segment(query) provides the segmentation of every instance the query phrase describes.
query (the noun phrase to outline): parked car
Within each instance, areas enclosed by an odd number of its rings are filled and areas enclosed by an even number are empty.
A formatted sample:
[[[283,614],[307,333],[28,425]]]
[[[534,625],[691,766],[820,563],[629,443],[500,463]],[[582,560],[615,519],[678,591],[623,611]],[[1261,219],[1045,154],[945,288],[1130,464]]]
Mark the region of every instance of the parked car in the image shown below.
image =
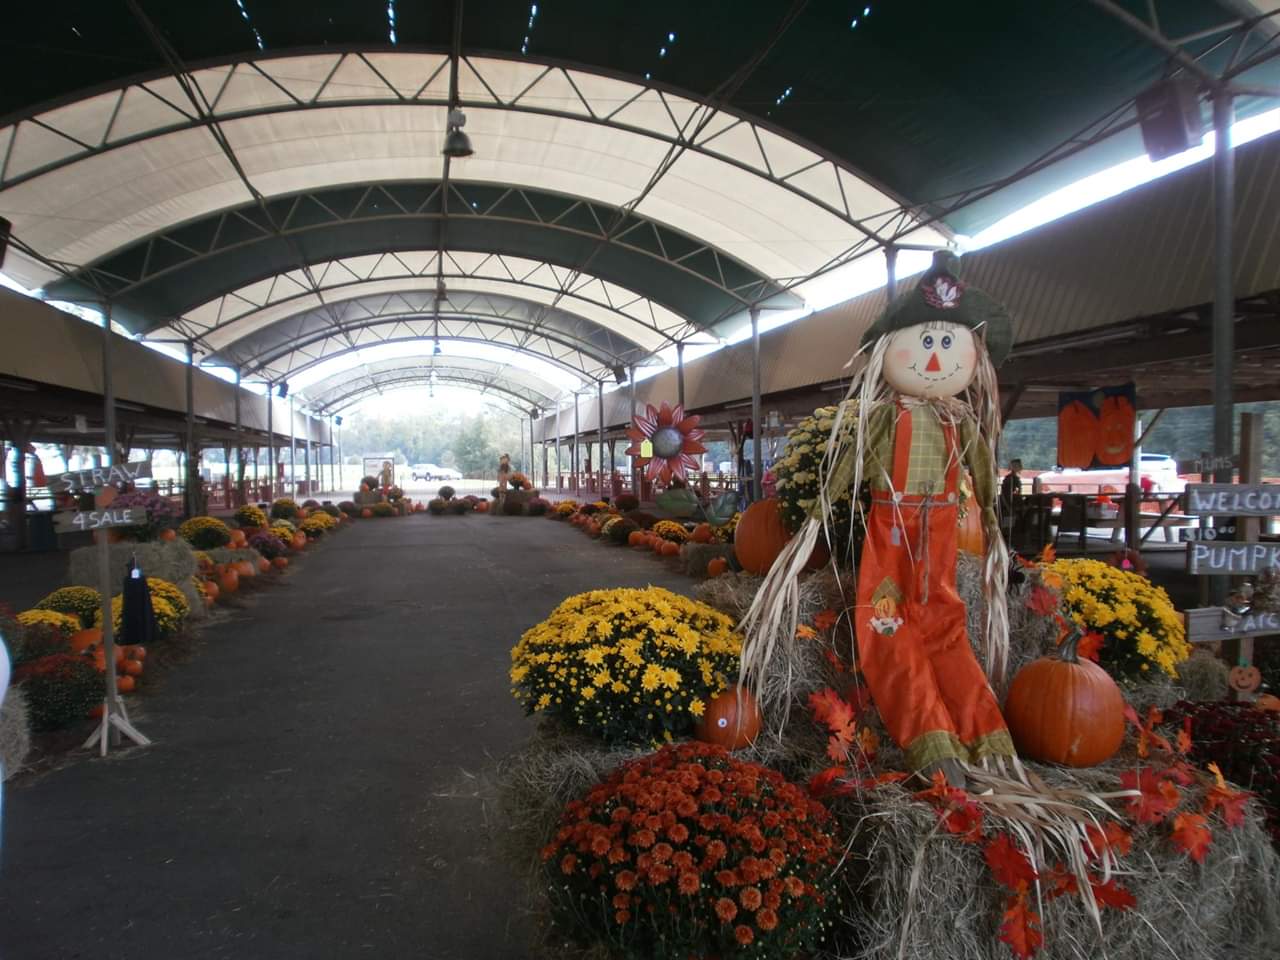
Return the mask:
[[[1115,492],[1123,492],[1130,473],[1127,468],[1103,468],[1099,469],[1065,469],[1043,472],[1036,477],[1042,491],[1072,491],[1082,493],[1103,492],[1108,486]],[[1167,455],[1142,453],[1140,463],[1140,483],[1145,479],[1150,492],[1169,493],[1183,493],[1187,482],[1178,476],[1175,459]]]
[[[461,481],[464,475],[456,469],[444,467],[435,467],[432,473],[432,479],[438,480],[455,481]]]
[[[414,480],[420,480],[429,481],[439,474],[441,468],[431,463],[415,464],[411,470],[411,478]]]

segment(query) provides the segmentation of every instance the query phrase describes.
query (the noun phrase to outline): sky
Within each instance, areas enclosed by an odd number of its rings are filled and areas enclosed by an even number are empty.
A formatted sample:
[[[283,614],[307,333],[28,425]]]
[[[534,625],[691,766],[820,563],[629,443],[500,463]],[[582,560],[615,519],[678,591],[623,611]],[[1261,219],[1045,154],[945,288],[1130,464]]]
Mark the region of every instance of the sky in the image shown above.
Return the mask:
[[[972,237],[957,237],[960,253],[976,251],[1008,239],[1213,156],[1215,136],[1210,129],[1200,146],[1157,163],[1142,155],[1099,172],[1041,198]],[[874,254],[852,263],[807,288],[808,303],[805,309],[763,312],[760,322],[761,333],[804,318],[810,314],[884,286],[888,280],[883,257]],[[487,359],[509,364],[532,373],[571,394],[576,378],[551,363],[496,345],[461,343],[445,340],[440,343],[442,355]],[[296,392],[330,374],[392,356],[404,356],[403,344],[363,349],[290,379],[291,389]],[[1280,108],[1235,123],[1232,140],[1238,146],[1280,130]],[[394,391],[362,401],[357,410],[368,417],[398,414],[406,401],[401,392]],[[750,337],[750,323],[744,317],[737,329],[717,344],[686,346],[685,363]],[[932,259],[928,251],[902,251],[898,263],[898,280],[925,270]],[[654,365],[637,369],[637,380],[645,380],[676,364],[674,345],[660,354],[667,367]],[[476,392],[451,390],[452,403],[486,404]],[[181,360],[185,355],[174,345],[144,343]],[[229,369],[204,367],[206,371],[233,382],[235,376]],[[0,284],[25,293],[30,292],[0,272]],[[74,307],[69,311],[100,323],[95,311]],[[244,383],[247,388],[262,392],[262,384]],[[618,388],[612,384],[606,384],[606,393]]]

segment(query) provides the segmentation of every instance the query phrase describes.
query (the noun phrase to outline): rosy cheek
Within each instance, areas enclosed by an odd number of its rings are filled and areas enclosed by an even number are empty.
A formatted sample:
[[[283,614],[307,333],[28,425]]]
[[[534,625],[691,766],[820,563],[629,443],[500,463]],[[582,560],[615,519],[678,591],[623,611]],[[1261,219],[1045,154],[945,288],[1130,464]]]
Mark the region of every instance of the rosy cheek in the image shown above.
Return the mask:
[[[894,359],[898,365],[904,367],[909,366],[912,360],[912,354],[910,350],[905,348],[900,348],[894,352]]]

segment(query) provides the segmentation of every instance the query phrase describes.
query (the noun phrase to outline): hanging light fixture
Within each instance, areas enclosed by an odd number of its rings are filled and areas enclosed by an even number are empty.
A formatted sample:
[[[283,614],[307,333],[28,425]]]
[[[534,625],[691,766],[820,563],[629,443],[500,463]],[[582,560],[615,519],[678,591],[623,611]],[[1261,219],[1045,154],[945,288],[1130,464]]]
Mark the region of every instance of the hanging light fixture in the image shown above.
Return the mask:
[[[442,151],[443,156],[454,159],[459,159],[471,156],[474,152],[469,137],[462,129],[466,122],[465,113],[456,107],[449,110],[447,121],[447,132]]]

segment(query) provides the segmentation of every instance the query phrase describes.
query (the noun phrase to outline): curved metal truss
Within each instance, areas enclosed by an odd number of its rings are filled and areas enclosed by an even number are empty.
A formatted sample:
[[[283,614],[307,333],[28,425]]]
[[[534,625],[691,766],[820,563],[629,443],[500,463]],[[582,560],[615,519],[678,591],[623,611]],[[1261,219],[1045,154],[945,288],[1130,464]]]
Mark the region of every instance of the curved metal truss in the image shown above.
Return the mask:
[[[488,320],[466,316],[455,317],[443,314],[439,317],[393,316],[361,320],[345,326],[323,330],[293,343],[286,344],[242,367],[242,375],[251,379],[262,378],[274,383],[295,377],[326,361],[366,348],[394,343],[412,344],[419,349],[437,337],[441,340],[497,346],[525,353],[544,361],[573,376],[581,383],[605,381],[612,377],[612,368],[605,362],[593,358],[573,343],[539,330],[532,330],[511,321]]]
[[[497,55],[460,57],[458,82],[459,106],[473,111],[489,109],[576,121],[618,129],[730,165],[807,201],[881,245],[915,220],[911,209],[851,165],[771,124],[656,83],[610,76],[598,68],[577,68],[527,57]],[[327,48],[308,57],[289,52],[235,56],[191,65],[192,74],[218,122],[354,106],[428,106],[448,108],[450,56],[442,53],[377,53]],[[0,191],[83,160],[153,138],[201,128],[207,121],[192,109],[169,73],[145,76],[97,95],[99,120],[87,128],[66,106],[29,112],[16,118],[3,140],[19,141],[26,137],[58,145],[47,160],[22,150],[15,159],[10,141],[0,168]],[[874,210],[864,213],[857,195],[877,194]],[[152,111],[153,120],[142,120],[139,105]]]
[[[534,375],[499,362],[463,357],[437,357],[399,358],[365,365],[359,369],[344,371],[311,385],[302,391],[315,413],[324,416],[337,413],[368,395],[403,386],[449,384],[469,386],[482,394],[495,394],[524,417],[552,407],[559,390]]]
[[[700,327],[691,315],[713,316],[734,305],[740,308],[774,294],[781,305],[799,306],[800,300],[718,248],[653,221],[609,205],[545,191],[453,181],[448,182],[388,183],[314,191],[272,199],[264,207],[248,203],[147,237],[83,268],[75,281],[49,284],[49,295],[65,298],[78,281],[141,313],[187,313],[220,287],[261,284],[273,267],[288,269],[296,266],[279,240],[292,240],[347,261],[387,253],[388,243],[416,237],[429,260],[418,271],[437,271],[436,233],[449,223],[451,250],[506,250],[505,261],[519,266],[507,272],[514,278],[534,271],[534,264],[546,263],[556,275],[558,290],[574,271],[567,266],[586,244],[601,244],[613,254],[595,257],[594,268],[574,285],[583,287],[593,279],[620,284],[638,277],[650,280],[643,294],[626,291],[626,299],[648,299],[659,310],[687,318],[679,325],[671,318],[644,320],[670,340],[685,339]],[[374,276],[386,264],[369,264]],[[446,269],[461,269],[447,256]]]
[[[234,353],[237,342],[276,322],[337,303],[373,294],[428,292],[433,295],[442,281],[451,297],[454,290],[480,290],[533,303],[545,312],[574,318],[577,325],[589,324],[600,332],[603,352],[629,362],[624,355],[635,346],[651,352],[676,341],[695,342],[712,339],[676,313],[626,287],[586,274],[573,277],[573,271],[541,260],[454,250],[446,251],[443,259],[434,251],[416,250],[345,258],[311,265],[314,290],[297,269],[227,292],[188,311],[169,324],[182,340],[195,339],[211,352]],[[316,289],[325,300],[322,307]]]
[[[334,345],[367,346],[387,338],[437,340],[489,337],[492,343],[533,354],[561,365],[582,379],[599,379],[609,376],[614,368],[644,363],[650,355],[649,350],[576,315],[532,301],[484,290],[453,289],[440,301],[435,291],[399,291],[359,296],[286,316],[233,341],[228,347],[205,358],[203,362],[242,368],[244,375],[275,380],[288,378],[313,359],[324,359]]]

